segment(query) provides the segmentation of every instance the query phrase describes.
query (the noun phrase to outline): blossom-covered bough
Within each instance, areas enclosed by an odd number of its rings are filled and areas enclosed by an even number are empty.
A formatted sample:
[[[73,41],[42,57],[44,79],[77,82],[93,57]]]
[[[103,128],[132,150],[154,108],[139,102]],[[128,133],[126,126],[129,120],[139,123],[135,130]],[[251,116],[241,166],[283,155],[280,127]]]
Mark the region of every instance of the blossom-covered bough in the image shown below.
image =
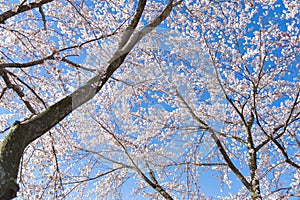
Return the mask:
[[[36,1],[22,0],[23,1],[0,2],[0,106],[0,124],[2,136],[0,159],[0,199],[10,199],[16,197],[22,199],[62,199],[66,198],[121,199],[202,199],[208,198],[231,199],[286,199],[299,197],[300,171],[300,144],[299,137],[300,103],[299,61],[300,47],[300,5],[295,1],[217,1],[213,0],[189,1],[170,1],[143,0],[137,1],[43,0]],[[213,192],[205,190],[207,184],[215,184],[216,177],[221,185]],[[212,173],[215,177],[207,178],[206,173]],[[224,193],[218,191],[221,187]]]
[[[0,191],[1,195],[1,199],[9,199],[15,197],[18,190],[18,186],[16,182],[20,161],[24,150],[31,142],[40,137],[62,120],[75,109],[95,96],[107,81],[123,62],[128,54],[134,47],[146,34],[150,32],[164,20],[165,20],[170,13],[172,9],[179,2],[170,1],[160,15],[144,28],[134,34],[133,33],[138,24],[143,13],[146,2],[145,0],[141,0],[138,4],[132,20],[125,30],[123,34],[118,48],[112,57],[107,68],[104,72],[101,71],[97,74],[85,84],[66,97],[49,107],[44,111],[30,119],[22,123],[17,123],[12,127],[11,127],[8,135],[2,143],[1,152],[1,186]],[[30,3],[23,2],[15,8],[2,14],[0,22],[5,23],[6,20],[15,15],[32,9],[38,7],[44,23],[46,26],[45,17],[41,7],[45,4],[52,1],[41,1]],[[20,98],[25,97],[18,85],[15,85],[10,81],[8,75],[10,72],[4,68],[8,67],[12,67],[4,63],[1,67],[1,74],[8,88],[10,88],[17,93]],[[62,51],[54,49],[49,57],[48,55],[46,58],[30,62],[26,64],[19,64],[18,62],[16,67],[20,68],[32,66],[44,63],[46,60],[53,59],[56,53]],[[22,99],[27,108],[35,115],[37,114],[28,101]],[[163,188],[159,191],[163,192]]]

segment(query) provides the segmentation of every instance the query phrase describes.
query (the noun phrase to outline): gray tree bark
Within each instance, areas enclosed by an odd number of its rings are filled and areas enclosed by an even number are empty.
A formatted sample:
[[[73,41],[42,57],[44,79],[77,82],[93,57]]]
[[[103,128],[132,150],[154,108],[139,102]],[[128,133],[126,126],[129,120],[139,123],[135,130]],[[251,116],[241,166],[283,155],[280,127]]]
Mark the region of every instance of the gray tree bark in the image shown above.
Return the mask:
[[[16,123],[11,128],[8,134],[5,138],[1,146],[0,153],[0,200],[7,200],[15,197],[19,188],[17,181],[18,172],[20,165],[20,160],[26,147],[32,142],[44,134],[62,120],[74,110],[94,97],[101,89],[113,74],[125,60],[128,54],[143,37],[157,27],[162,21],[166,19],[174,6],[178,5],[182,1],[175,3],[171,0],[169,2],[162,12],[154,21],[144,28],[139,31],[134,35],[132,31],[136,28],[144,10],[146,4],[146,0],[140,0],[134,16],[131,22],[126,30],[118,49],[112,57],[105,72],[99,72],[99,74],[91,79],[84,85],[71,94],[67,96],[30,120],[22,123]],[[12,12],[8,11],[0,15],[0,23],[5,23],[5,20],[16,14],[20,13],[53,1],[54,0],[43,0],[38,3],[34,3],[30,6],[20,6],[17,12]]]

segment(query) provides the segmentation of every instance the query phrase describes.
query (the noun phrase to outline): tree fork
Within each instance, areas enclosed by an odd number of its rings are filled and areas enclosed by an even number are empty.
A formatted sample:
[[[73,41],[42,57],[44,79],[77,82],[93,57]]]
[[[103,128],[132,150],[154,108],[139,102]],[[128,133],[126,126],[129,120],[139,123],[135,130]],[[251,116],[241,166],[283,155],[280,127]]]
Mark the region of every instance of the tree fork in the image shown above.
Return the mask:
[[[170,0],[160,15],[155,18],[153,22],[130,37],[128,37],[128,42],[116,50],[106,69],[105,73],[101,72],[97,75],[89,80],[86,84],[79,88],[74,92],[64,98],[33,118],[23,123],[18,123],[14,126],[12,126],[9,133],[5,138],[1,145],[0,158],[0,200],[8,200],[16,197],[19,187],[17,183],[17,179],[20,162],[20,160],[26,147],[36,139],[40,137],[62,120],[74,110],[94,97],[101,89],[113,74],[120,66],[124,61],[129,53],[144,36],[149,33],[168,17],[173,8],[182,2],[182,1],[173,4],[173,0]],[[137,7],[136,12],[130,25],[131,27],[135,28],[141,17],[143,11],[146,4],[146,0],[140,0]],[[7,13],[0,15],[0,21],[4,22],[3,17],[7,17]],[[43,0],[42,3],[51,2],[51,0]],[[27,9],[21,9],[20,12],[25,12]]]

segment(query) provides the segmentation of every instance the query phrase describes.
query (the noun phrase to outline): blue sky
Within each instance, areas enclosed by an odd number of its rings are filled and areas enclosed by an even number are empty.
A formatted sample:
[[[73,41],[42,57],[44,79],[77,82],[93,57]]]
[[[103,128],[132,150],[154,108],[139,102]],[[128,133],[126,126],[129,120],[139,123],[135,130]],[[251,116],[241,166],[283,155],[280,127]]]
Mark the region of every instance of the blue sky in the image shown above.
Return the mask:
[[[226,196],[230,193],[236,194],[238,189],[241,185],[240,181],[232,174],[230,176],[233,182],[232,188],[228,188],[227,186],[222,187],[219,183],[219,180],[213,176],[216,172],[213,170],[209,170],[206,172],[201,172],[200,181],[201,188],[200,190],[206,193],[207,196],[212,196],[216,197],[217,195]],[[146,97],[148,101],[142,103],[142,106],[148,107],[149,106],[153,106],[148,102],[151,102],[160,109],[164,109],[171,112],[172,108],[168,105],[163,103],[158,103],[157,100],[152,98],[151,93]],[[277,19],[274,21],[280,24],[282,30],[286,30],[286,23],[290,22],[287,20],[282,20],[278,18],[271,11],[268,16],[271,19]],[[124,193],[129,193],[128,192],[133,185],[133,181],[128,181],[125,185],[123,189]],[[248,25],[254,28],[252,32],[249,32],[249,36],[253,36],[253,31],[259,28],[255,21]],[[162,42],[160,48],[166,50],[168,53],[170,47],[169,47]],[[291,79],[297,77],[297,70],[295,73],[290,75],[291,76],[286,76],[286,79]],[[258,16],[265,12],[261,7],[258,14],[254,18],[256,21],[258,18]],[[282,6],[280,7],[275,7],[273,12],[281,12],[283,8]],[[77,60],[84,62],[86,61],[84,55]],[[8,122],[12,124],[15,119],[19,119],[19,117],[17,116]],[[0,113],[8,112],[6,111],[8,110],[0,108]],[[166,29],[165,25],[161,25],[162,29]],[[157,93],[158,96],[162,95],[161,93]],[[216,147],[211,149],[216,151]],[[225,192],[220,192],[221,188]],[[0,138],[4,137],[3,133]],[[144,199],[141,196],[140,199]],[[19,2],[17,1],[11,1],[14,2]],[[300,59],[298,56],[298,61]],[[123,197],[126,198],[130,197]],[[300,27],[300,25],[297,26]],[[134,106],[133,109],[134,111]]]

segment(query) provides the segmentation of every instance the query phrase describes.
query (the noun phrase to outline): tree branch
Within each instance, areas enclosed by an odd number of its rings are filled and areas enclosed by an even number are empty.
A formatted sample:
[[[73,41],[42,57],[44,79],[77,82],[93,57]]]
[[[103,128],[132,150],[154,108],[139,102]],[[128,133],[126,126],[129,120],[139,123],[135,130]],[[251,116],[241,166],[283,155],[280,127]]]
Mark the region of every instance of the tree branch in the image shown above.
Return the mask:
[[[31,142],[40,137],[61,121],[74,110],[94,97],[102,88],[112,75],[120,66],[124,61],[128,54],[134,47],[146,34],[150,32],[162,22],[170,13],[173,7],[173,1],[170,1],[162,13],[148,26],[132,36],[126,47],[127,51],[120,54],[120,49],[117,50],[106,69],[105,73],[101,72],[91,79],[84,85],[72,93],[48,108],[46,110],[35,117],[23,123],[17,124],[11,128],[9,133],[2,142],[0,154],[0,169],[4,176],[0,186],[0,199],[7,200],[16,197],[16,194],[19,189],[18,185],[16,182],[21,158],[24,150]],[[13,13],[0,15],[0,22],[3,21],[16,14]],[[44,3],[51,2],[51,0],[43,0],[38,3],[32,3],[32,6],[39,7]],[[18,13],[31,9],[27,6],[18,8]],[[142,8],[137,8],[138,10]]]
[[[36,8],[41,7],[41,6],[50,2],[55,1],[53,0],[42,0],[38,3],[34,2],[26,4],[24,4],[24,2],[19,5],[17,5],[18,7],[16,11],[15,11],[12,9],[5,12],[0,15],[0,24],[4,24],[6,20],[14,16],[27,11]]]

